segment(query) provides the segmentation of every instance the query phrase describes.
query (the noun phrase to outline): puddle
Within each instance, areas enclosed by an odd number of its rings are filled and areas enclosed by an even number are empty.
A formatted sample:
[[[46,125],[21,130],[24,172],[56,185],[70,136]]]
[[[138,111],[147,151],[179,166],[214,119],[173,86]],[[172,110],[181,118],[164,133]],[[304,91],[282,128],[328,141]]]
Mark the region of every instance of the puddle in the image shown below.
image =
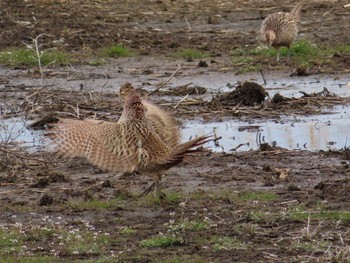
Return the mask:
[[[278,121],[261,121],[249,122],[237,121],[233,119],[231,121],[211,123],[187,122],[182,131],[182,138],[184,142],[195,136],[215,132],[217,137],[222,137],[216,145],[212,142],[207,145],[211,150],[219,152],[224,151],[246,151],[259,148],[260,143],[267,143],[291,150],[299,149],[304,150],[318,150],[341,149],[350,144],[350,105],[346,106],[342,105],[331,108],[332,114],[319,115],[315,116],[290,117],[286,116]],[[21,146],[31,150],[45,147],[42,132],[28,130],[26,121],[17,118],[1,120],[0,129],[0,140],[19,144]]]
[[[223,137],[218,141],[218,145],[210,144],[208,147],[215,151],[228,151],[232,150],[245,151],[259,148],[260,143],[267,143],[291,150],[299,149],[302,150],[317,150],[340,149],[350,145],[350,115],[349,117],[350,106],[343,105],[332,108],[334,114],[300,117],[295,118],[286,116],[280,121],[266,121],[244,122],[235,120],[217,123],[187,123],[183,130],[183,140],[187,140],[196,135],[207,134],[214,131],[217,137]]]
[[[28,124],[24,119],[16,118],[12,118],[8,119],[4,119],[0,120],[0,142],[4,142],[16,144],[24,148],[29,148],[27,149],[33,150],[38,149],[44,147],[44,143],[41,132],[39,132],[27,129],[26,126]]]

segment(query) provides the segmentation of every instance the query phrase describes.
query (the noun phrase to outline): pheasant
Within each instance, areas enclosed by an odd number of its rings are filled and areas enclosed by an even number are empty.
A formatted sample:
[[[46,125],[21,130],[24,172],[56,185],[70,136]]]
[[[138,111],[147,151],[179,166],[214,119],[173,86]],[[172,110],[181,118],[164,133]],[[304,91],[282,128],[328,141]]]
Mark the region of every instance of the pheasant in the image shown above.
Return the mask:
[[[180,144],[172,145],[173,141],[161,136],[148,116],[146,103],[140,98],[136,91],[132,90],[126,95],[124,103],[124,108],[121,116],[117,123],[111,122],[95,120],[84,120],[62,119],[57,123],[52,125],[51,132],[48,134],[53,140],[56,150],[66,157],[84,157],[91,163],[103,170],[122,172],[130,172],[137,171],[152,178],[154,182],[149,189],[145,193],[150,191],[152,186],[155,186],[155,192],[163,201],[165,196],[160,189],[160,181],[164,172],[170,168],[188,159],[190,155],[198,151],[197,147],[209,141],[211,136],[200,136],[187,142]]]
[[[300,21],[300,15],[302,4],[298,3],[291,11],[290,13],[283,12],[279,12],[271,14],[266,17],[262,23],[261,28],[261,41],[267,44],[276,48],[277,52],[277,62],[279,62],[280,56],[279,52],[279,48],[283,46],[287,47],[289,49],[293,42],[296,38],[298,33],[298,25]],[[288,54],[290,53],[288,49]]]
[[[180,132],[178,127],[177,122],[173,116],[156,105],[145,99],[141,99],[142,103],[145,108],[145,116],[151,124],[156,132],[169,147],[173,149],[177,145],[179,144],[180,140]],[[124,102],[129,93],[135,92],[135,88],[129,83],[124,83],[120,88],[119,92],[119,96]]]

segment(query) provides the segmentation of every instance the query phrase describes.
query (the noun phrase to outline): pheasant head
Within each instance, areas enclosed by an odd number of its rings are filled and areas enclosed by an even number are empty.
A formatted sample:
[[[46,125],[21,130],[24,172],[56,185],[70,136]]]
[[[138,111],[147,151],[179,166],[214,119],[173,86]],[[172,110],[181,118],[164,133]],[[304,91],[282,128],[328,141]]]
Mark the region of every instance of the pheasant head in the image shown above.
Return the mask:
[[[124,110],[120,119],[121,120],[130,120],[134,121],[139,120],[143,120],[145,116],[145,109],[143,104],[139,96],[136,91],[133,90],[128,93],[124,103]]]
[[[119,94],[118,94],[120,98],[121,98],[124,102],[129,93],[135,90],[133,86],[130,83],[126,82],[128,83],[124,83],[121,87],[119,91]]]
[[[266,43],[270,46],[272,46],[276,38],[276,33],[272,30],[267,30],[265,33]]]

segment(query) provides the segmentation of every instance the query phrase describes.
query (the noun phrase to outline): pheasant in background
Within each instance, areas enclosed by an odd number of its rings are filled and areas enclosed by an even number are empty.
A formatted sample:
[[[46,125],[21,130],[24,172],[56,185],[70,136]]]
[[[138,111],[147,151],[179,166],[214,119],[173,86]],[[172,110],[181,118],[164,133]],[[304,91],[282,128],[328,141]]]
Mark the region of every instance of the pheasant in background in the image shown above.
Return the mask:
[[[134,90],[130,90],[125,98],[124,109],[120,118],[117,123],[96,120],[84,120],[62,119],[52,127],[52,132],[48,135],[53,139],[57,150],[63,155],[69,157],[84,157],[91,163],[104,170],[120,172],[129,172],[138,171],[151,177],[154,181],[155,191],[162,201],[165,195],[161,192],[159,184],[163,173],[170,168],[182,162],[192,154],[198,151],[197,147],[205,143],[209,140],[209,136],[201,136],[182,144],[177,143],[175,144],[173,139],[178,136],[178,129],[174,129],[175,136],[170,133],[166,136],[158,131],[147,112],[148,102],[141,100],[138,94]],[[145,193],[150,191],[153,188],[149,188]],[[164,126],[164,131],[168,128]]]
[[[262,42],[266,43],[270,46],[276,47],[277,52],[277,63],[280,59],[279,48],[282,46],[288,47],[288,50],[291,45],[296,38],[298,33],[298,25],[300,21],[300,13],[303,4],[299,3],[292,9],[290,13],[283,12],[279,12],[271,14],[266,17],[262,23],[261,30],[261,38]]]

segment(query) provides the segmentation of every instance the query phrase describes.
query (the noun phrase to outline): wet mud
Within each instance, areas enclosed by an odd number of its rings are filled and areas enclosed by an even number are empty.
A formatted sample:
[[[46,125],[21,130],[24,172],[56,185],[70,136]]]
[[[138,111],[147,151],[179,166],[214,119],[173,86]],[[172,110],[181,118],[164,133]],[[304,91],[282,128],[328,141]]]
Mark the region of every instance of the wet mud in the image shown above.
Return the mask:
[[[350,91],[348,85],[349,79],[346,59],[331,71],[338,74],[299,74],[291,76],[294,68],[281,71],[264,71],[265,85],[260,72],[240,75],[230,66],[229,49],[256,43],[256,32],[265,14],[276,10],[275,3],[267,1],[169,1],[154,1],[118,1],[106,5],[99,1],[84,3],[80,1],[7,1],[2,5],[1,47],[19,45],[41,33],[47,33],[46,39],[60,37],[57,47],[91,55],[98,49],[114,43],[121,43],[141,53],[137,57],[112,59],[105,65],[97,67],[81,64],[44,70],[44,78],[33,68],[0,67],[0,240],[13,239],[13,232],[23,238],[19,243],[0,243],[1,260],[33,256],[54,256],[53,262],[186,262],[346,262],[350,260],[349,201],[350,155],[348,137]],[[149,95],[149,99],[173,113],[183,131],[183,142],[199,134],[214,133],[217,139],[201,151],[192,163],[180,165],[168,171],[161,186],[172,201],[166,208],[154,201],[153,195],[138,197],[149,185],[151,179],[139,174],[119,174],[102,171],[80,159],[65,159],[50,152],[50,142],[44,139],[45,126],[57,118],[93,118],[112,121],[118,120],[123,106],[117,95],[120,84],[129,82]],[[339,19],[348,20],[350,9],[344,9],[345,1],[308,1],[301,36],[319,43],[348,42],[347,30],[339,26]],[[201,48],[210,52],[214,63],[205,58],[207,66],[198,67],[199,61],[189,61],[163,56],[178,48]],[[251,103],[239,103],[240,97],[226,103],[218,98],[232,94],[246,80],[260,86],[258,100]],[[175,237],[175,242],[148,247],[144,241],[158,236]],[[73,239],[70,230],[85,238]],[[285,12],[295,3],[285,1]],[[169,81],[179,64],[182,68]],[[153,93],[161,83],[168,80],[166,84]],[[262,100],[265,90],[270,97]],[[90,234],[96,238],[88,244]]]

